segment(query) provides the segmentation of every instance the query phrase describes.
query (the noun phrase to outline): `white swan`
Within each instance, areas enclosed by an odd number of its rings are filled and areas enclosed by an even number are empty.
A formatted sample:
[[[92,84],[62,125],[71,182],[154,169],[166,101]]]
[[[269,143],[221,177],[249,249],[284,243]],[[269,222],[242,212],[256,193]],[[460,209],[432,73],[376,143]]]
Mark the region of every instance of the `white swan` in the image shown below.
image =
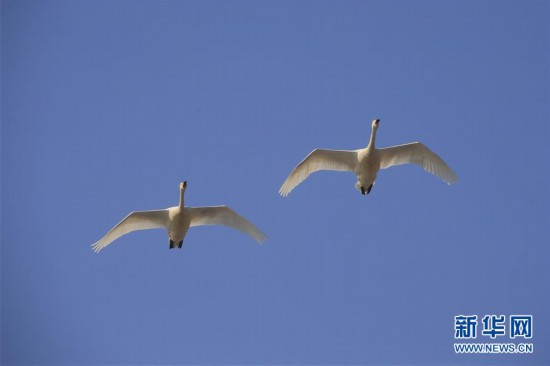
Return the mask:
[[[179,206],[169,208],[160,210],[144,211],[136,211],[131,213],[127,216],[98,241],[92,245],[93,250],[97,253],[115,240],[124,235],[133,231],[149,229],[166,228],[168,232],[170,249],[177,247],[181,249],[186,233],[190,227],[208,225],[222,225],[234,228],[248,234],[260,243],[266,241],[266,236],[251,223],[227,206],[197,207],[184,207],[184,193],[188,182],[185,181],[180,184],[180,202]]]
[[[372,123],[372,129],[369,143],[366,148],[352,151],[315,149],[301,162],[292,171],[280,188],[279,193],[285,198],[294,188],[302,182],[312,173],[320,170],[347,171],[353,172],[357,177],[357,182],[355,186],[363,195],[370,193],[376,179],[378,171],[392,166],[411,163],[419,165],[428,172],[437,176],[450,185],[458,180],[457,176],[443,160],[420,142],[416,142],[379,149],[375,148],[375,141],[380,119],[375,119]]]

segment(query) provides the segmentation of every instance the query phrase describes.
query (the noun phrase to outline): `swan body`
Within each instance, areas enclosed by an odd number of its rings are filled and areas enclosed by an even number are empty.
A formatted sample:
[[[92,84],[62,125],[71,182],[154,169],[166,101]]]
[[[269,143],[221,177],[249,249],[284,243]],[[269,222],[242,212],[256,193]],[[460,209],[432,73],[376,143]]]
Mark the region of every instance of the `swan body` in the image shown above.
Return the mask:
[[[443,160],[420,142],[416,142],[379,149],[375,147],[376,135],[380,120],[375,118],[372,123],[372,127],[370,139],[366,148],[355,150],[337,150],[315,149],[301,162],[292,171],[280,188],[279,192],[284,198],[311,174],[321,170],[344,171],[353,172],[357,178],[356,188],[364,195],[369,193],[373,187],[380,169],[385,169],[392,166],[412,163],[419,165],[428,172],[437,176],[450,185],[458,180],[457,176]]]
[[[184,193],[188,183],[184,181],[180,185],[180,204],[177,206],[159,210],[143,211],[136,211],[129,214],[98,241],[92,245],[92,249],[97,253],[118,238],[128,233],[139,230],[163,228],[167,230],[169,238],[170,249],[177,247],[181,248],[183,244],[183,240],[190,227],[209,225],[221,225],[231,227],[247,234],[254,238],[257,242],[261,243],[266,240],[266,236],[250,222],[227,206],[193,207],[184,207]]]

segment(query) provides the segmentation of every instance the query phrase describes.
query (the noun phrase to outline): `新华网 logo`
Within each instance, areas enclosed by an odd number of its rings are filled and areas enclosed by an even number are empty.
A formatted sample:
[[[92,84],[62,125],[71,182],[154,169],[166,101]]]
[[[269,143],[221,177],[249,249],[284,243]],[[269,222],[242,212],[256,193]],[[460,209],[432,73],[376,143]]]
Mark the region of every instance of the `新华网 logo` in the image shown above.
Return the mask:
[[[508,338],[512,340],[522,339],[525,340],[533,338],[533,315],[509,315],[507,320],[506,315],[487,314],[482,317],[478,318],[478,315],[473,314],[471,315],[458,315],[454,317],[454,339],[466,341],[465,343],[455,343],[454,348],[456,353],[533,353],[533,343],[515,343],[510,341],[507,343],[470,343],[470,340],[474,340],[478,338],[479,333],[481,338],[487,340],[503,340]]]

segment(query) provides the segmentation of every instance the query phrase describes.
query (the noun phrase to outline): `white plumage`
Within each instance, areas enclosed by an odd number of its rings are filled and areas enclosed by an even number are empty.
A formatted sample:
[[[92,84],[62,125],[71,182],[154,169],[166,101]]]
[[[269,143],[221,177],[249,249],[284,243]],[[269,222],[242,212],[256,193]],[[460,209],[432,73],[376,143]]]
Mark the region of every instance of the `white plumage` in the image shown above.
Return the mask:
[[[167,229],[170,243],[170,248],[182,247],[184,237],[190,227],[209,225],[221,225],[231,227],[249,235],[253,237],[257,242],[261,243],[266,240],[266,236],[250,222],[227,206],[197,207],[184,207],[184,194],[187,184],[185,181],[180,184],[180,205],[162,210],[142,211],[132,212],[127,216],[98,241],[92,245],[93,250],[97,253],[115,240],[128,233],[139,230],[163,228]]]
[[[458,180],[457,176],[443,160],[423,144],[418,142],[379,149],[375,148],[375,141],[380,119],[375,119],[372,123],[371,137],[368,145],[365,149],[351,150],[337,150],[315,149],[301,162],[295,167],[280,188],[279,193],[283,196],[287,196],[293,189],[307,178],[310,174],[320,170],[347,171],[353,172],[357,177],[356,188],[364,194],[370,193],[376,179],[379,170],[388,168],[392,166],[412,163],[420,166],[426,171],[439,177],[450,185]]]

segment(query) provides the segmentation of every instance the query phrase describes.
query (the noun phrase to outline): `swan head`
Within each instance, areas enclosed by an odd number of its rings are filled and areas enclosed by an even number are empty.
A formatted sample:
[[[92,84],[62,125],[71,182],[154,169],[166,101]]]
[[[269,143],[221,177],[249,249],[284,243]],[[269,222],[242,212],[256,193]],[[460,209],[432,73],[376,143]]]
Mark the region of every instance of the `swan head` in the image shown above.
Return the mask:
[[[180,190],[183,191],[185,190],[187,186],[187,182],[185,181],[184,181],[180,183]]]
[[[378,127],[380,120],[381,119],[374,119],[372,122],[372,128],[374,129],[378,128]]]

